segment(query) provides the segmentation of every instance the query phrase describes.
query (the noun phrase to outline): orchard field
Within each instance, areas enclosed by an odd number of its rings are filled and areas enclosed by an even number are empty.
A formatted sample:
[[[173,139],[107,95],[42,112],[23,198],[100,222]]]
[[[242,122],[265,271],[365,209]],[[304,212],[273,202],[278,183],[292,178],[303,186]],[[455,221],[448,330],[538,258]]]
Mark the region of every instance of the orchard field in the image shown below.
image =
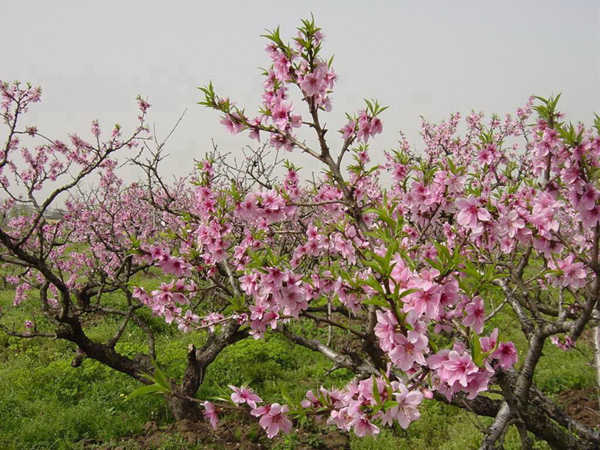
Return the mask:
[[[483,438],[479,427],[489,425],[492,419],[480,418],[461,409],[431,401],[424,406],[421,420],[407,431],[398,427],[385,431],[377,438],[359,439],[337,432],[334,427],[320,429],[308,424],[296,427],[290,435],[269,442],[258,425],[237,414],[226,417],[226,429],[216,434],[208,428],[177,428],[163,400],[157,397],[140,397],[127,402],[124,398],[138,386],[136,382],[93,360],[85,360],[78,369],[71,366],[76,348],[68,343],[47,342],[41,338],[24,340],[2,336],[0,355],[1,360],[0,379],[11,381],[0,386],[0,421],[2,428],[0,447],[8,449],[70,449],[119,448],[195,449],[260,448],[291,449],[327,448],[378,449],[456,449],[477,448]],[[293,346],[275,334],[263,341],[245,341],[228,348],[211,367],[208,377],[199,394],[201,399],[227,392],[227,385],[248,382],[272,401],[282,401],[281,390],[294,397],[322,385],[344,385],[353,375],[344,369],[328,374],[331,364],[311,351]],[[597,423],[598,408],[596,400],[592,350],[587,336],[576,349],[566,353],[552,345],[547,346],[536,380],[538,385],[561,405],[575,407],[576,416],[591,424]],[[162,357],[158,362],[170,377],[181,378],[184,368],[182,362],[188,344],[205,338],[199,333],[182,334],[155,318],[152,323],[156,330]],[[510,314],[502,314],[488,326],[506,329],[513,340],[524,344],[524,339]],[[119,345],[119,351],[132,356],[139,351],[140,334],[131,333]],[[108,340],[118,323],[97,322],[93,337]],[[15,290],[4,288],[1,299],[3,309],[11,306]],[[11,317],[18,324],[30,317],[31,309],[23,308]],[[506,448],[521,449],[516,431],[507,437]],[[327,339],[326,328],[312,328],[307,333]],[[143,279],[143,285],[149,288],[159,282],[155,278]],[[542,443],[535,448],[550,448]]]
[[[214,111],[224,129],[256,141],[235,158],[212,150],[194,162],[191,175],[168,182],[162,171],[168,145],[150,131],[150,102],[139,95],[134,129],[92,121],[89,136],[69,135],[68,141],[52,138],[23,118],[41,99],[41,88],[17,82],[0,82],[1,110],[6,136],[0,155],[1,214],[0,219],[0,448],[84,448],[465,449],[600,449],[600,116],[590,126],[569,122],[560,109],[560,96],[531,96],[513,115],[455,114],[437,124],[422,120],[422,148],[414,148],[402,134],[395,149],[376,148],[388,107],[374,99],[364,100],[364,108],[345,115],[345,126],[331,131],[327,124],[337,80],[332,57],[324,53],[325,36],[312,18],[301,22],[295,35],[286,39],[278,27],[264,35],[270,67],[263,72],[262,101],[255,113],[217,91],[212,81],[199,88],[199,105]],[[293,162],[298,152],[313,162],[312,173]],[[139,174],[138,180],[127,184],[119,175],[126,169]]]

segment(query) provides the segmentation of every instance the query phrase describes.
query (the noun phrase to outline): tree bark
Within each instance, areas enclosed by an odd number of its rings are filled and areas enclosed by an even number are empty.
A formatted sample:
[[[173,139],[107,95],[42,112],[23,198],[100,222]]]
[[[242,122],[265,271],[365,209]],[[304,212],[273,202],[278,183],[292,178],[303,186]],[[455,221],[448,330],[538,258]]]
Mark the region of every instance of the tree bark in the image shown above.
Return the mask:
[[[543,394],[539,389],[532,385],[529,392],[529,399],[526,403],[517,401],[515,394],[519,385],[519,377],[515,372],[497,374],[505,396],[506,401],[498,411],[496,418],[485,437],[480,448],[487,450],[495,449],[499,438],[506,432],[506,428],[513,424],[522,425],[539,439],[546,441],[551,448],[556,450],[567,449],[575,449],[587,450],[600,449],[600,432],[592,430],[569,416]]]
[[[174,386],[173,394],[167,400],[171,413],[176,421],[185,420],[196,421],[201,420],[202,416],[198,405],[198,401],[193,400],[204,380],[207,368],[226,347],[248,336],[247,330],[240,330],[239,325],[233,322],[229,322],[219,334],[211,334],[204,345],[198,350],[193,344],[189,346],[187,358],[188,362],[182,382],[179,386]]]

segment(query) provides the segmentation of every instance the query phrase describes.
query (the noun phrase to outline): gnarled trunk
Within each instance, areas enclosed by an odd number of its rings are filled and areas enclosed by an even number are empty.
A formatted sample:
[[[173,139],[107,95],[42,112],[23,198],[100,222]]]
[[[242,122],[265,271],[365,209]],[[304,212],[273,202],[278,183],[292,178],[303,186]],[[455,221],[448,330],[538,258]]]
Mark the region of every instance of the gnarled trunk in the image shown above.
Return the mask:
[[[600,431],[592,430],[569,416],[550,400],[537,388],[533,384],[530,388],[527,402],[518,401],[514,394],[518,380],[518,375],[514,373],[499,373],[498,381],[502,388],[506,402],[496,410],[495,420],[483,441],[480,450],[494,450],[509,426],[513,423],[534,434],[538,439],[546,441],[551,448],[556,450],[569,449],[594,450],[600,448]],[[492,412],[494,408],[489,408],[487,412]],[[521,437],[527,439],[526,435]]]
[[[203,417],[200,412],[199,401],[194,398],[203,382],[208,367],[225,348],[248,336],[247,331],[241,330],[238,324],[231,322],[224,326],[222,332],[218,334],[211,334],[204,345],[198,350],[193,344],[189,346],[187,358],[188,362],[182,382],[179,386],[174,387],[173,394],[167,398],[169,408],[173,416],[176,421],[184,420],[197,421]]]
[[[169,410],[177,422],[185,420],[196,422],[202,419],[202,415],[198,403],[187,399],[174,396],[170,396],[166,399]]]

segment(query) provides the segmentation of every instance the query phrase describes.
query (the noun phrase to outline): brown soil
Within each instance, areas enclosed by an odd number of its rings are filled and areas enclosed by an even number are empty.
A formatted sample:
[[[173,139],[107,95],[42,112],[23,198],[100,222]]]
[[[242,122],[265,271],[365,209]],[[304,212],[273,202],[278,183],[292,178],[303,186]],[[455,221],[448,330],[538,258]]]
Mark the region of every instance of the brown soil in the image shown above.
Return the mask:
[[[579,390],[575,390],[569,389],[559,394],[558,400],[568,415],[591,428],[600,428],[599,392],[594,386]]]

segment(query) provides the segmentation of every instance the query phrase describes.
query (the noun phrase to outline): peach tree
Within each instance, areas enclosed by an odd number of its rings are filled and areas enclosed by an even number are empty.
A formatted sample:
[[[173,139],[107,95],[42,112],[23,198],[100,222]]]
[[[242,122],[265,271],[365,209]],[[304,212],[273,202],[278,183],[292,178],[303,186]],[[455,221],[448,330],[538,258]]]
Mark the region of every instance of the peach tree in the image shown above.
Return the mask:
[[[291,431],[292,420],[310,418],[365,437],[397,422],[404,429],[420,417],[419,409],[425,398],[445,402],[494,419],[486,431],[480,448],[498,448],[510,426],[517,427],[523,448],[532,448],[534,438],[546,441],[553,448],[599,448],[600,434],[571,418],[536,386],[533,379],[547,341],[568,350],[592,327],[599,338],[600,146],[600,119],[592,129],[567,123],[557,108],[558,98],[533,98],[513,116],[485,118],[481,114],[453,115],[438,125],[422,122],[423,150],[417,153],[403,138],[396,149],[374,155],[371,141],[384,130],[381,117],[386,108],[376,101],[367,101],[332,138],[325,122],[337,78],[331,60],[322,55],[323,33],[312,21],[304,21],[290,44],[284,41],[278,29],[266,35],[271,66],[264,72],[262,102],[255,115],[215,92],[212,83],[202,88],[202,104],[221,113],[221,122],[231,133],[245,133],[276,151],[308,154],[323,170],[311,184],[301,184],[301,170],[288,161],[279,181],[258,152],[234,169],[215,153],[201,162],[189,188],[166,186],[158,170],[162,146],[147,159],[133,158],[148,177],[135,205],[161,217],[158,227],[170,233],[140,232],[140,225],[112,236],[93,233],[104,246],[121,241],[126,270],[117,265],[109,276],[154,265],[173,278],[156,289],[132,288],[129,277],[111,286],[125,290],[132,313],[121,310],[128,323],[143,307],[185,332],[207,335],[202,345],[188,347],[186,369],[181,381],[170,380],[162,371],[123,356],[105,344],[91,345],[79,336],[78,317],[86,308],[72,303],[80,288],[81,271],[74,270],[71,285],[65,281],[61,264],[69,264],[69,254],[50,259],[61,245],[48,245],[48,236],[60,235],[44,217],[42,210],[1,226],[2,261],[26,269],[19,280],[41,291],[55,289],[60,293],[56,306],[40,306],[63,334],[42,333],[29,323],[23,332],[5,331],[23,336],[54,335],[75,341],[84,353],[146,383],[131,396],[154,392],[165,395],[176,419],[198,419],[201,411],[215,428],[224,410],[244,410],[257,418],[269,437]],[[276,333],[331,360],[332,370],[343,368],[355,373],[355,379],[344,387],[314,387],[301,402],[286,398],[284,404],[266,402],[249,386],[230,386],[230,392],[218,399],[196,398],[208,367],[223,349],[242,339],[261,339],[268,333]],[[529,344],[520,350],[487,323],[499,313],[513,315]],[[103,154],[130,141],[119,141],[112,146],[84,146],[72,143],[93,153],[73,160],[92,171],[105,169]],[[13,170],[25,184],[30,176],[15,171],[7,154],[18,146],[13,133],[0,160],[0,170]],[[306,332],[308,322],[327,326],[329,335],[316,338]],[[29,166],[48,167],[46,158],[29,158]],[[9,85],[4,85],[5,105],[14,104]],[[92,211],[80,220],[99,224]],[[10,128],[12,117],[5,106],[4,120]],[[50,156],[61,151],[54,146],[43,151]],[[89,237],[86,252],[99,244]],[[81,182],[76,176],[67,189]],[[95,265],[95,252],[86,267]]]

